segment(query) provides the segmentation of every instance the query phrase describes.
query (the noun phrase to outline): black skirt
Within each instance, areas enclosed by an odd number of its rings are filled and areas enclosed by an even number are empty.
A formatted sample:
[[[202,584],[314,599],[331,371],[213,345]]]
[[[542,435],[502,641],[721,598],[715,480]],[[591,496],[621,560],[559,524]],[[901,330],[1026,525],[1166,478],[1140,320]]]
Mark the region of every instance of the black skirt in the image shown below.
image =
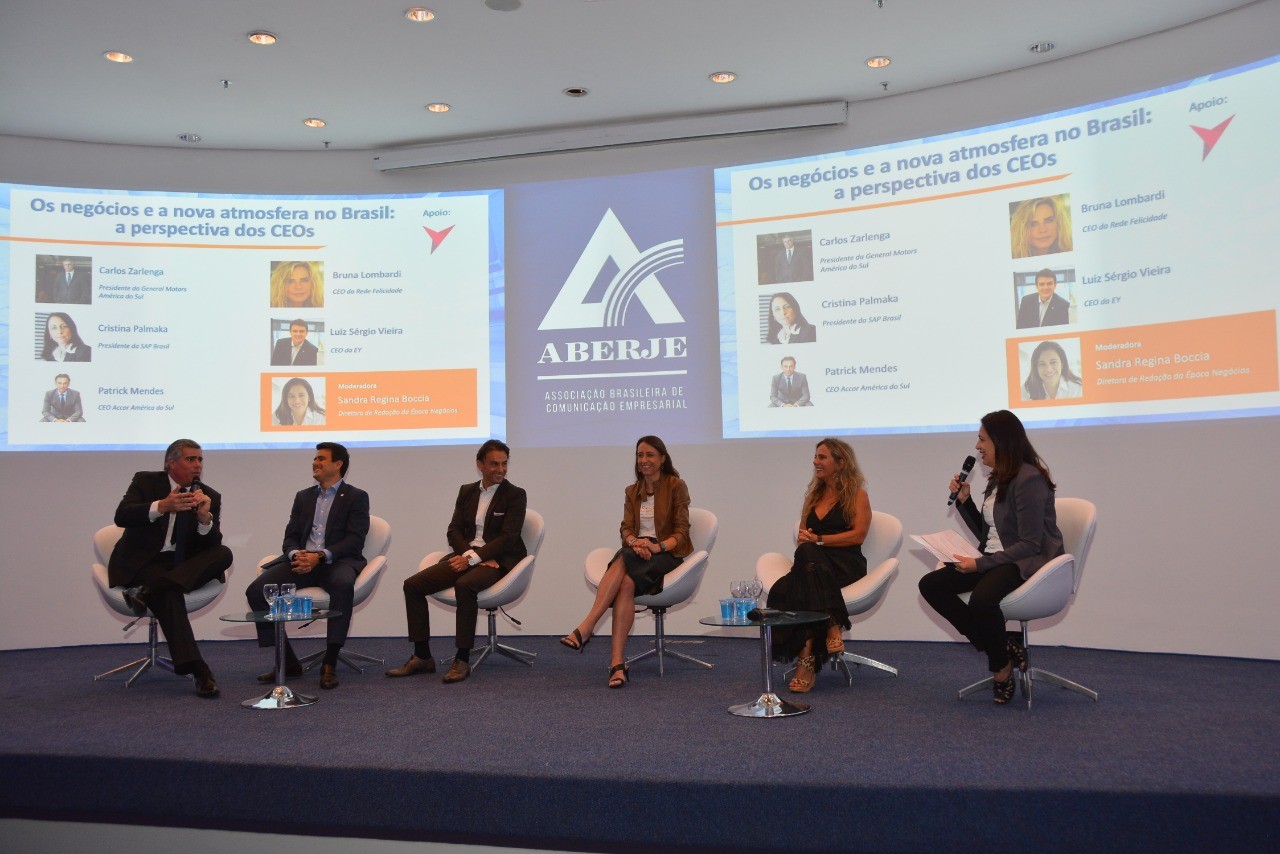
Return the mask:
[[[788,662],[798,657],[807,641],[813,640],[812,653],[818,668],[832,656],[826,651],[826,635],[830,625],[835,624],[847,630],[850,624],[841,589],[866,575],[866,562],[859,546],[835,548],[805,543],[796,548],[792,569],[772,586],[767,599],[768,607],[793,611],[813,611],[827,613],[830,621],[773,629],[773,654],[776,661]]]
[[[618,551],[610,561],[610,565],[621,556],[624,570],[634,583],[636,596],[652,595],[663,591],[663,578],[681,564],[683,559],[670,552],[661,552],[653,555],[647,561],[628,547],[624,547]]]

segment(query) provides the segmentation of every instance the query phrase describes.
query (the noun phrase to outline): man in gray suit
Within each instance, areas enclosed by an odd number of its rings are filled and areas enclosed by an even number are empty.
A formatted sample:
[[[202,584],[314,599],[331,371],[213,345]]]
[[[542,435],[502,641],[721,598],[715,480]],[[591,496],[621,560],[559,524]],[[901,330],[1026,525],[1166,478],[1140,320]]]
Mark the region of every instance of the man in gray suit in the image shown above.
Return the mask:
[[[55,378],[55,389],[45,393],[41,422],[84,422],[82,406],[79,392],[71,389],[69,374],[58,374]]]
[[[773,376],[770,397],[770,407],[812,406],[806,375],[795,372],[796,360],[790,356],[785,356],[781,361],[782,373]]]

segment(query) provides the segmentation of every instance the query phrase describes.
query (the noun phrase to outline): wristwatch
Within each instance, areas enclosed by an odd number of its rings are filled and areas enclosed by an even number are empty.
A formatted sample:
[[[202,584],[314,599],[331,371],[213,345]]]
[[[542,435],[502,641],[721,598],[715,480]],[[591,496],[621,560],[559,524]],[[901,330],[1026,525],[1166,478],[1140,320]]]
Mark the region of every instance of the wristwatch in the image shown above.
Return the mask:
[[[824,544],[822,535],[819,535],[816,540],[816,545],[821,546],[825,545]]]

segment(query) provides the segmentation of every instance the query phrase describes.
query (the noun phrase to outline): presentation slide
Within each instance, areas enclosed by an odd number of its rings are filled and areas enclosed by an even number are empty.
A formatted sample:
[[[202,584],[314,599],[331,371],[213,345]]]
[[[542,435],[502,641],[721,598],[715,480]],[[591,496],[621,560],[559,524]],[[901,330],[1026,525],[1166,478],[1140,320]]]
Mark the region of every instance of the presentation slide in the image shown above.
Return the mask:
[[[501,191],[399,196],[315,197],[128,192],[0,185],[0,274],[5,277],[2,449],[31,450],[154,447],[183,435],[198,436],[212,447],[295,447],[335,435],[355,444],[420,444],[467,442],[505,433],[505,376],[503,198]]]
[[[1008,407],[1030,424],[1058,425],[1275,414],[1280,411],[1276,328],[1280,291],[1272,282],[1275,200],[1280,191],[1273,141],[1280,137],[1280,57],[1160,90],[999,126],[863,150],[716,170],[715,180],[724,436],[731,437],[970,430],[976,413]]]

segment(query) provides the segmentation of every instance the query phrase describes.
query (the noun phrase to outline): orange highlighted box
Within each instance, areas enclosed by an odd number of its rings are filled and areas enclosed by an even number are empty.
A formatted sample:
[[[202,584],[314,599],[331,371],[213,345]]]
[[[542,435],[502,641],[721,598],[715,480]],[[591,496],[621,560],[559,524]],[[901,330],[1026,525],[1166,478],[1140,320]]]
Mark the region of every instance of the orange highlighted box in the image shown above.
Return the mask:
[[[473,427],[478,426],[477,369],[464,369],[335,373],[270,373],[261,375],[261,429],[265,432],[389,430]],[[273,380],[281,387],[293,377],[306,379],[324,405],[323,423],[283,426],[273,425],[273,414],[280,405],[279,392],[273,393]]]
[[[1276,311],[1269,310],[1236,315],[1073,333],[1063,327],[1060,334],[1006,340],[1010,406],[1027,407],[1180,399],[1280,391],[1280,369],[1277,358]],[[1077,399],[1024,401],[1018,346],[1045,340],[1059,341],[1070,352],[1078,340],[1083,396]]]

